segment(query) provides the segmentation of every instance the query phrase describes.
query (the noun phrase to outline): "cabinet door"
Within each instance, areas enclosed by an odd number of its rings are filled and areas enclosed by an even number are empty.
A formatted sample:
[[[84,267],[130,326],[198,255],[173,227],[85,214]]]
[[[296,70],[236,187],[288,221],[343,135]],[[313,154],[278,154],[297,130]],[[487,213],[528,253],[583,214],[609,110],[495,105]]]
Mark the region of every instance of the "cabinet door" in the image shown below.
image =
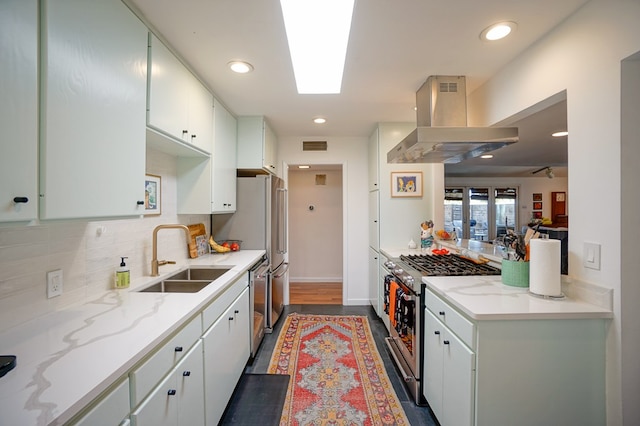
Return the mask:
[[[378,289],[379,275],[379,268],[378,261],[379,255],[377,251],[370,247],[369,250],[369,298],[370,302],[376,313],[380,316],[379,297]]]
[[[0,158],[0,222],[19,221],[26,221],[37,218],[38,195],[37,188],[38,135],[37,116],[38,26],[38,2],[34,0],[9,0],[0,2],[0,76],[0,127],[2,131],[2,154]]]
[[[237,120],[216,100],[214,100],[214,138],[213,161],[214,165],[213,169],[212,200],[214,213],[230,213],[236,211],[236,201],[237,137]]]
[[[178,425],[199,426],[203,426],[205,422],[204,377],[203,356],[202,341],[199,341],[180,362],[176,367],[175,372],[176,378],[178,405]]]
[[[379,239],[380,232],[379,213],[379,191],[370,191],[369,194],[369,246],[377,250],[379,249],[380,242]]]
[[[369,191],[378,190],[379,188],[379,155],[378,128],[376,128],[371,136],[369,140],[368,151],[368,165],[369,187]]]
[[[140,214],[143,208],[144,196],[147,29],[120,0],[99,0],[88,2],[80,0],[42,1],[42,27],[41,88],[43,92],[41,100],[40,195],[40,210],[42,219],[121,216]]]
[[[264,169],[269,171],[274,174],[277,174],[277,168],[276,164],[277,156],[277,139],[275,134],[269,125],[264,121],[264,134],[263,138],[264,142],[263,155],[263,162],[262,164]]]
[[[188,127],[189,117],[189,94],[191,81],[186,68],[164,44],[154,35],[150,34],[149,39],[150,43],[150,62],[148,120],[147,124],[151,127],[164,132],[178,139],[188,141],[189,131]]]
[[[231,306],[226,310],[203,336],[204,349],[205,393],[207,400],[205,415],[206,424],[210,426],[217,425],[247,362],[249,355],[250,336],[249,325],[249,293],[247,287]]]
[[[129,393],[129,380],[125,379],[106,395],[100,397],[100,401],[87,413],[78,420],[71,423],[75,426],[111,426],[120,424],[128,416],[130,408]]]
[[[454,335],[446,330],[443,334],[443,385],[442,392],[443,398],[441,424],[450,425],[473,425],[475,386],[475,354]]]
[[[424,353],[424,381],[423,390],[424,396],[435,415],[443,425],[448,423],[444,422],[443,413],[443,344],[445,327],[430,311],[425,309]]]
[[[154,390],[132,414],[131,418],[133,426],[174,426],[178,425],[178,403],[176,374],[169,374]]]
[[[198,80],[190,72],[188,76],[189,84],[188,127],[189,131],[188,138],[188,142],[204,151],[209,153],[212,151],[213,137],[213,97],[206,87]]]

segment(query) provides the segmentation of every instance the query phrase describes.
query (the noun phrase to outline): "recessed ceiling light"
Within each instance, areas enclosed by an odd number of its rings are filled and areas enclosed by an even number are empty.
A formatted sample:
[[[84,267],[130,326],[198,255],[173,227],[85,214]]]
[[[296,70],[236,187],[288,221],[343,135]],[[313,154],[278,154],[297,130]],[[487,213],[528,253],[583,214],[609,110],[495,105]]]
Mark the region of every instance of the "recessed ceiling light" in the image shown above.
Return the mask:
[[[489,159],[493,158],[493,155],[491,154],[485,154],[480,156],[482,157],[480,158],[485,159]]]
[[[568,135],[568,131],[561,131],[553,133],[552,132],[552,136],[555,137],[561,137],[566,136]]]
[[[308,165],[299,165],[298,168],[301,169],[308,169],[311,167]]]
[[[518,25],[514,22],[507,21],[494,24],[486,28],[481,32],[480,36],[481,40],[486,41],[493,41],[501,39],[505,37],[515,30]]]
[[[253,66],[250,63],[242,61],[232,61],[228,63],[229,68],[233,71],[237,73],[241,73],[242,74],[250,72],[253,70]]]
[[[340,94],[345,60],[355,0],[280,0],[298,94]]]
[[[322,124],[326,123],[327,120],[325,118],[321,117],[318,117],[313,119],[313,122],[317,124]]]

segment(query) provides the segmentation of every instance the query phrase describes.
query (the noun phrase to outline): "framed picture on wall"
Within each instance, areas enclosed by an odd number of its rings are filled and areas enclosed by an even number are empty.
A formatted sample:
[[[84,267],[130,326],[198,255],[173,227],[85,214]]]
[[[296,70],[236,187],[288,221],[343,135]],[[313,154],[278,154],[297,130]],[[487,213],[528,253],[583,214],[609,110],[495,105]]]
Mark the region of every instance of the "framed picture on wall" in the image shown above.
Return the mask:
[[[535,211],[537,212],[533,212],[533,215],[535,219],[542,219],[542,212],[540,211]]]
[[[542,201],[542,193],[534,193],[532,194],[533,200],[534,202],[538,201]]]
[[[543,203],[541,202],[534,202],[533,205],[533,210],[542,210],[542,207]]]
[[[391,172],[391,197],[422,197],[423,193],[422,184],[422,172],[416,171],[418,172]]]
[[[145,204],[144,215],[157,215],[161,214],[161,177],[156,175],[146,174],[145,179]]]

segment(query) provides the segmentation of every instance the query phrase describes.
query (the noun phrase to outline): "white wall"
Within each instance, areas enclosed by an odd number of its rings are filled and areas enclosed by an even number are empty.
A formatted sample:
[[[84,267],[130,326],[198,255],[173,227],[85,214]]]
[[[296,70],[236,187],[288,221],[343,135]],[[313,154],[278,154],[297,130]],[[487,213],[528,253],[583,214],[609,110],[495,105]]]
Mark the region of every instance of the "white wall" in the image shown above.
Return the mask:
[[[348,305],[369,305],[367,278],[368,264],[368,213],[367,148],[368,138],[346,137],[329,138],[317,137],[279,138],[278,143],[279,160],[283,166],[282,177],[287,181],[287,164],[341,164],[343,168],[343,210],[345,215],[343,219],[343,246],[346,250],[343,254],[343,304]],[[329,149],[325,152],[302,152],[302,140],[327,140]]]
[[[290,168],[288,176],[289,252],[289,281],[294,282],[342,282],[343,264],[343,222],[343,186],[341,170],[324,170],[320,169],[306,170]],[[325,185],[316,185],[316,175],[326,175]]]
[[[620,139],[621,61],[640,50],[640,3],[636,0],[592,0],[543,39],[531,47],[487,83],[469,96],[469,110],[477,113],[469,119],[469,126],[496,123],[563,90],[567,90],[569,180],[568,185],[571,237],[569,241],[570,261],[569,274],[582,280],[613,288],[615,317],[608,330],[607,349],[607,425],[619,425],[623,423],[622,404],[626,405],[624,424],[640,424],[640,407],[637,403],[638,395],[621,390],[621,376],[627,381],[640,382],[638,368],[621,367],[621,350],[622,342],[621,269],[631,267],[620,263],[621,255],[620,237],[622,230],[620,215],[621,195],[621,143]],[[581,261],[584,241],[600,243],[602,252],[601,267],[599,271],[584,268]],[[637,310],[633,313],[624,313],[634,317],[636,325],[640,321]],[[637,183],[638,171],[630,174]]]
[[[545,177],[502,178],[484,178],[480,177],[470,178],[453,177],[445,178],[445,186],[474,186],[479,187],[486,186],[519,187],[519,198],[518,229],[527,224],[532,217],[533,208],[532,201],[532,193],[541,193],[543,198],[543,217],[551,218],[551,192],[567,192],[568,188],[568,179],[564,177],[556,177],[549,179]],[[567,193],[567,201],[572,194]],[[567,208],[567,214],[571,220],[570,213]]]
[[[39,222],[27,225],[13,224],[0,227],[0,331],[29,320],[68,306],[95,298],[112,288],[115,269],[120,263],[120,256],[127,256],[132,280],[150,274],[150,264],[152,256],[152,231],[156,225],[166,223],[203,223],[209,229],[209,215],[176,215],[176,169],[174,157],[148,149],[146,172],[162,176],[162,215],[113,220],[89,221],[83,220]],[[158,235],[158,255],[163,259],[182,261],[188,259],[187,243],[183,232],[179,230],[163,230]],[[50,299],[46,299],[46,272],[61,268],[63,272],[63,295]],[[97,229],[103,225],[107,231],[98,236]]]

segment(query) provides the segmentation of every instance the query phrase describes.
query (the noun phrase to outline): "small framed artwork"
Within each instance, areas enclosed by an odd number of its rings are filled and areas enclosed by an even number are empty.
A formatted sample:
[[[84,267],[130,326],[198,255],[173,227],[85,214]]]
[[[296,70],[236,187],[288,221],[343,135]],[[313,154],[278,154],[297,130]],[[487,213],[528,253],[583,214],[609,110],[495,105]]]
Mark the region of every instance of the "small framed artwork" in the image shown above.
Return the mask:
[[[534,202],[538,201],[542,201],[542,193],[533,193],[532,197]]]
[[[533,212],[534,218],[537,219],[542,219],[542,212],[540,211],[536,211],[538,212]]]
[[[161,214],[161,177],[156,175],[146,174],[145,179],[145,206],[144,215],[157,215]]]
[[[422,187],[422,172],[416,171],[418,172],[391,172],[391,197],[422,197],[423,190]]]
[[[533,210],[542,210],[542,202],[534,202],[533,205]]]

